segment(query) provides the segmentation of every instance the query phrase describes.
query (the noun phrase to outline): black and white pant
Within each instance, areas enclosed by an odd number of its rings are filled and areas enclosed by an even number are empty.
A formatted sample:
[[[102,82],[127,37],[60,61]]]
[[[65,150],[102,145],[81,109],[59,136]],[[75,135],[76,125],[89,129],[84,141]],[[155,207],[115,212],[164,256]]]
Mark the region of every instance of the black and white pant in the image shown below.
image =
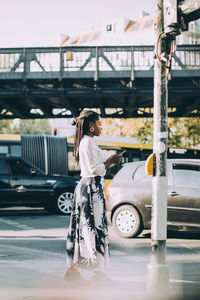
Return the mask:
[[[106,215],[104,191],[104,178],[97,176],[96,177],[84,178],[81,179],[75,189],[73,206],[71,216],[69,231],[66,242],[67,256],[67,261],[68,265],[84,268],[92,270],[104,271],[104,269],[109,262],[109,244],[108,229]]]

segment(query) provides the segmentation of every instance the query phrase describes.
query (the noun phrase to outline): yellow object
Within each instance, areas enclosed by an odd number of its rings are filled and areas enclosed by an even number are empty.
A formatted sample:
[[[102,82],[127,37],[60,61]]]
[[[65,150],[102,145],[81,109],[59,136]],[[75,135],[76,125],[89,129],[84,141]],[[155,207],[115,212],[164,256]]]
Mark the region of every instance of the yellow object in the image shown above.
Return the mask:
[[[21,141],[21,135],[17,134],[0,134],[0,141]]]
[[[146,161],[145,166],[145,171],[147,175],[153,175],[153,153],[149,155]]]
[[[107,201],[107,197],[109,196],[109,193],[108,188],[111,182],[111,179],[107,179],[105,178],[104,182],[104,186],[105,198]]]
[[[69,61],[73,61],[74,59],[74,52],[70,51],[67,51],[66,54],[66,60]]]

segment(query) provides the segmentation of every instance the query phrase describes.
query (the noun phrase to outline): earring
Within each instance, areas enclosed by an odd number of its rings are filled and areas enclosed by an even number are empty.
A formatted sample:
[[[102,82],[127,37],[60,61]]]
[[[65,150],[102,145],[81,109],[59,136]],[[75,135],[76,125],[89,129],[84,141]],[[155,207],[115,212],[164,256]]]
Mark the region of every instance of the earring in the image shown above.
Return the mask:
[[[91,127],[90,130],[92,132],[94,132],[94,127]]]

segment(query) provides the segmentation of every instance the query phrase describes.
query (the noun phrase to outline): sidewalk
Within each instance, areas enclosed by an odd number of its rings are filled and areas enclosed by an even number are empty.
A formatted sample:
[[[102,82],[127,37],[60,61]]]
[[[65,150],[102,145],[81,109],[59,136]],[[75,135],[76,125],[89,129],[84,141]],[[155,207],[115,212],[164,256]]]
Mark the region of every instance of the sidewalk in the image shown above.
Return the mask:
[[[91,285],[83,287],[78,287],[64,281],[63,278],[66,270],[65,259],[65,254],[49,251],[25,247],[20,244],[20,240],[36,239],[39,243],[40,239],[60,239],[65,240],[66,233],[66,229],[60,228],[53,230],[13,231],[1,232],[0,263],[0,299],[5,300],[60,300],[64,299],[81,300],[115,300],[150,299],[146,292],[147,272],[147,265],[150,260],[150,239],[132,240],[128,240],[119,239],[112,231],[111,244],[111,266],[107,274],[113,283],[102,286],[95,286]],[[181,243],[177,244],[169,240],[167,251],[167,260],[170,266],[170,296],[164,299],[191,299],[195,299],[194,295],[200,295],[200,255],[199,242],[198,240],[191,244],[189,240],[187,244]],[[12,236],[19,240],[18,245],[5,245],[3,241],[12,239]],[[84,273],[85,278],[88,278],[88,274]]]
[[[113,268],[108,272],[108,276],[112,279],[112,283],[108,285],[98,286],[89,285],[84,287],[78,287],[66,282],[63,280],[66,269],[64,255],[53,255],[47,252],[45,253],[40,252],[40,258],[35,260],[26,260],[26,253],[23,254],[23,260],[12,260],[11,253],[8,253],[7,259],[2,261],[2,256],[0,255],[1,260],[0,267],[0,299],[5,300],[19,300],[23,299],[44,300],[48,299],[57,300],[65,299],[82,300],[97,299],[123,300],[121,299],[131,300],[134,294],[134,300],[137,295],[139,300],[141,298],[141,292],[145,284],[145,278],[131,278],[128,273],[125,278],[120,274],[119,269],[125,266],[119,264],[115,266],[115,271]],[[20,247],[14,247],[11,249],[15,251],[15,255],[19,257]],[[88,280],[88,274],[83,272],[83,276]],[[32,251],[32,254],[36,255],[38,251]]]

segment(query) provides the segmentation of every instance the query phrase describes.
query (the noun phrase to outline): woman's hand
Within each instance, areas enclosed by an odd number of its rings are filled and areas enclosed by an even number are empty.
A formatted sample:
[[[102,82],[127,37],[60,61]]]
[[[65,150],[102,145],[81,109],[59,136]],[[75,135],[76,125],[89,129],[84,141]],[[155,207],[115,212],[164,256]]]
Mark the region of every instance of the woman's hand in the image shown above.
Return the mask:
[[[115,154],[109,157],[110,158],[112,163],[114,164],[118,164],[121,163],[122,157],[121,155],[117,155]]]
[[[122,159],[122,155],[119,155],[116,154],[112,155],[108,158],[104,164],[105,164],[106,169],[113,164],[117,164],[121,163]]]

